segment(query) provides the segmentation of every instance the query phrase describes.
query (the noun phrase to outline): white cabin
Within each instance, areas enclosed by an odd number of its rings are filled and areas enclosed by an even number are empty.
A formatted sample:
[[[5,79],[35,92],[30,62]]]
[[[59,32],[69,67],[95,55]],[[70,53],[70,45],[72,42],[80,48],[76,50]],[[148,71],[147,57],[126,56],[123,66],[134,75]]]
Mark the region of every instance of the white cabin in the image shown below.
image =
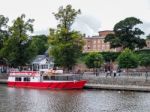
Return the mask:
[[[17,81],[22,82],[38,82],[42,81],[40,74],[40,72],[30,71],[24,71],[22,72],[11,72],[8,78],[8,81],[11,82],[17,82],[15,81],[19,82]]]

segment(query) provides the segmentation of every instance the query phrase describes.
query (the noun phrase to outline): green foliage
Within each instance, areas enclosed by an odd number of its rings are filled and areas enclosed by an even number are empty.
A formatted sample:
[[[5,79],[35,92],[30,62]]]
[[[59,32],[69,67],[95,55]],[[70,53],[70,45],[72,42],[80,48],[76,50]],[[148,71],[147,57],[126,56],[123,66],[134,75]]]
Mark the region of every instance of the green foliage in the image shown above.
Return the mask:
[[[50,55],[52,55],[54,57],[55,63],[58,67],[59,66],[66,68],[71,69],[73,65],[75,65],[78,58],[78,56],[79,58],[82,52],[83,42],[81,35],[77,32],[73,31],[69,33],[66,34],[69,36],[67,40],[62,36],[63,35],[61,34],[66,35],[64,32],[58,33],[59,32],[55,32],[55,34],[50,36],[49,40],[50,46],[51,44]]]
[[[92,52],[88,54],[85,59],[85,64],[86,64],[88,68],[100,68],[103,63],[103,57],[100,53],[94,52]]]
[[[4,44],[5,38],[6,40],[9,34],[8,33],[8,29],[6,28],[8,28],[7,24],[8,22],[8,18],[7,18],[2,15],[0,15],[0,50],[3,46],[3,42]]]
[[[74,8],[73,10],[71,5],[67,5],[66,8],[60,7],[58,13],[56,13],[54,14],[57,21],[58,19],[59,23],[59,24],[56,30],[52,29],[50,29],[50,33],[49,38],[50,49],[49,54],[53,56],[55,61],[55,64],[58,66],[60,66],[69,70],[76,64],[77,60],[80,56],[81,55],[84,43],[82,36],[79,32],[75,31],[71,31],[71,26],[73,23],[76,17],[79,13],[80,11],[78,10],[77,12]]]
[[[15,67],[19,66],[24,65],[29,62],[30,59],[29,58],[33,57],[32,53],[34,50],[30,50],[29,49],[28,47],[35,49],[29,45],[28,34],[26,33],[31,32],[33,32],[32,22],[34,21],[31,19],[30,19],[26,21],[23,19],[25,19],[25,15],[23,13],[20,18],[19,16],[16,20],[15,19],[13,25],[11,26],[9,30],[10,34],[9,38],[4,42],[4,46],[1,50],[1,54],[3,58],[4,56],[8,61],[10,65]],[[28,52],[30,51],[32,52]]]
[[[146,39],[150,39],[150,34],[146,36]]]
[[[77,15],[81,13],[81,12],[82,11],[73,9],[71,5],[67,5],[64,9],[63,6],[60,7],[57,13],[53,13],[57,21],[58,19],[59,22],[58,27],[63,28],[65,28],[65,30],[70,30],[72,25],[74,22]]]
[[[150,49],[143,49],[139,50],[136,50],[135,53],[140,54],[150,54]]]
[[[99,52],[102,56],[105,62],[117,61],[116,60],[117,58],[120,54],[120,52]],[[84,62],[86,57],[87,57],[88,53],[83,53],[80,59],[80,61]]]
[[[123,49],[128,48],[134,50],[135,48],[139,48],[140,49],[147,45],[146,44],[145,39],[142,39],[139,37],[145,33],[136,26],[139,24],[143,24],[141,23],[143,22],[138,19],[134,17],[130,17],[128,18],[127,18],[119,22],[115,25],[113,30],[114,32],[114,34],[108,34],[105,39],[105,42],[110,42],[111,48],[122,47]]]
[[[150,67],[150,54],[141,54],[139,55],[140,59],[139,57],[140,63],[140,65],[146,67]]]
[[[114,34],[108,34],[105,38],[104,42],[109,42],[110,43],[110,47],[113,48],[121,47],[122,46],[120,38],[118,37]]]
[[[48,42],[48,37],[45,35],[34,35],[36,36],[32,36],[32,38],[31,43],[34,44],[36,45],[34,46],[36,46],[38,51],[37,51],[39,55],[46,53],[45,52],[48,48],[48,44],[47,40]]]
[[[105,62],[109,62],[114,61],[116,60],[120,53],[121,52],[101,52],[102,55],[105,61]]]
[[[127,47],[119,56],[117,60],[118,60],[118,64],[120,68],[127,68],[125,69],[132,68],[136,68],[138,65],[138,56],[129,49]]]

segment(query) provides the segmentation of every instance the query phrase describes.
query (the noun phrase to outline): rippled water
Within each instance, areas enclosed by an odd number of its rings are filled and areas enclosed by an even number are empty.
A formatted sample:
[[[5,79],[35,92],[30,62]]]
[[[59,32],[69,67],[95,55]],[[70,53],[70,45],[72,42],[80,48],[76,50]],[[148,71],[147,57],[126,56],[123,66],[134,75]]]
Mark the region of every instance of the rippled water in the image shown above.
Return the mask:
[[[46,90],[32,89],[14,88],[10,88],[6,86],[2,85],[0,85],[0,112],[150,112],[150,93],[134,92],[125,92],[113,91],[93,90]]]

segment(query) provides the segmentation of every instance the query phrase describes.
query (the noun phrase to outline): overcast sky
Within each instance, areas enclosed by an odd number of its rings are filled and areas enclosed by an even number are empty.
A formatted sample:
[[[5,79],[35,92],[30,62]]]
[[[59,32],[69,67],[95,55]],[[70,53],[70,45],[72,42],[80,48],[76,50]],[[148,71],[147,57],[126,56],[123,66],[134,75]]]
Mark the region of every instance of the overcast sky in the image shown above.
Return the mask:
[[[59,7],[62,6],[67,6],[65,5],[70,4],[76,9],[81,9],[82,14],[81,15],[77,17],[75,24],[74,23],[73,28],[82,32],[82,33],[86,33],[86,35],[96,35],[98,31],[105,30],[112,30],[114,25],[121,20],[132,16],[139,18],[144,23],[141,27],[143,31],[147,34],[149,34],[150,32],[150,0],[0,0],[0,15],[3,15],[9,18],[10,20],[11,21],[22,14],[22,13],[26,14],[27,19],[28,18],[35,19],[34,26],[34,30],[35,30],[34,34],[48,34],[48,30],[51,26],[51,28],[56,28],[57,22],[52,14],[52,12],[57,12]]]

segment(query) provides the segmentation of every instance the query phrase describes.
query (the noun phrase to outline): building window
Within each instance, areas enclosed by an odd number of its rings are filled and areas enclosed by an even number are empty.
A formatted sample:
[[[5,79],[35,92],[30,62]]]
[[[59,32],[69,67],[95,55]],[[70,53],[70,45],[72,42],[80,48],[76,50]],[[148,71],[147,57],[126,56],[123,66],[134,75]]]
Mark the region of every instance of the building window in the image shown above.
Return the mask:
[[[48,76],[43,76],[43,80],[49,80],[52,79]]]
[[[98,45],[98,49],[102,48],[101,47],[101,45]]]
[[[48,69],[48,65],[41,65],[41,68],[44,69]]]
[[[93,45],[93,48],[96,49],[96,45]]]
[[[93,43],[96,44],[96,40],[93,40]]]
[[[100,39],[99,41],[98,39],[98,43],[101,43]]]

